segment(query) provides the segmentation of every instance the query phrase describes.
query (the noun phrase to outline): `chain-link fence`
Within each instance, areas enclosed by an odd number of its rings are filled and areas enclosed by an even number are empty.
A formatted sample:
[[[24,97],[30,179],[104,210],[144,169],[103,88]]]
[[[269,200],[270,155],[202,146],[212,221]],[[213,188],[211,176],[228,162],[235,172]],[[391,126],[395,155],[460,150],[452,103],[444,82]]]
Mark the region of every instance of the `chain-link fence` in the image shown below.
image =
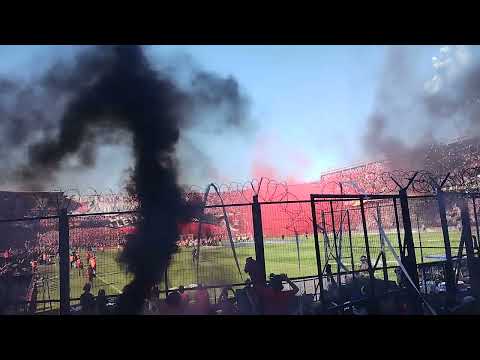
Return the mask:
[[[193,287],[197,284],[203,284],[209,286],[217,286],[227,284],[233,284],[245,281],[246,277],[243,268],[247,257],[255,257],[255,249],[253,235],[251,206],[245,205],[243,206],[228,206],[224,208],[219,206],[207,207],[204,212],[206,221],[201,224],[197,222],[183,228],[178,250],[173,256],[167,272],[167,280],[169,289],[176,288],[182,285],[186,287]]]
[[[280,274],[286,273],[291,277],[299,277],[313,275],[316,271],[316,265],[311,220],[308,211],[309,204],[299,202],[297,203],[278,203],[261,205],[263,230],[263,237],[265,257],[265,264],[267,277],[270,273]]]
[[[403,214],[398,195],[319,197],[314,201],[314,214],[311,201],[284,201],[260,203],[261,215],[257,220],[261,223],[262,235],[254,233],[253,204],[205,206],[201,220],[181,225],[177,252],[173,255],[164,280],[160,285],[163,295],[181,286],[191,293],[199,283],[207,286],[212,301],[216,301],[223,286],[242,287],[247,277],[244,268],[247,257],[259,258],[255,248],[261,235],[266,274],[286,274],[297,283],[302,292],[320,299],[320,288],[329,289],[334,282],[339,287],[349,285],[354,278],[384,280],[391,284],[399,284],[399,260],[405,257],[406,237]],[[478,257],[478,225],[479,201],[475,194],[462,194],[448,193],[444,200],[446,228],[442,223],[438,197],[433,195],[409,197],[408,201],[412,240],[418,274],[419,290],[425,294],[442,292],[446,286],[445,261],[451,256],[457,289],[469,288],[470,278],[468,258],[470,243],[473,250],[469,254]],[[16,304],[9,312],[46,312],[58,310],[60,306],[59,233],[59,217],[52,216],[14,221],[0,220],[2,262],[5,272],[2,276],[2,297],[9,304]],[[129,234],[134,234],[138,215],[133,211],[100,214],[68,214],[69,268],[70,305],[77,306],[85,284],[91,283],[93,295],[104,289],[108,297],[116,298],[132,278],[117,260]],[[369,295],[361,288],[358,294],[348,293],[350,298]],[[465,222],[468,218],[470,242],[466,242]],[[446,251],[445,229],[449,239],[450,252]],[[316,246],[315,235],[318,239],[318,253]]]
[[[5,313],[28,313],[51,310],[58,306],[58,283],[59,279],[58,256],[58,221],[54,218],[38,218],[31,220],[21,220],[7,221],[3,220],[0,222],[1,252],[1,279],[0,283],[2,294],[2,307]]]

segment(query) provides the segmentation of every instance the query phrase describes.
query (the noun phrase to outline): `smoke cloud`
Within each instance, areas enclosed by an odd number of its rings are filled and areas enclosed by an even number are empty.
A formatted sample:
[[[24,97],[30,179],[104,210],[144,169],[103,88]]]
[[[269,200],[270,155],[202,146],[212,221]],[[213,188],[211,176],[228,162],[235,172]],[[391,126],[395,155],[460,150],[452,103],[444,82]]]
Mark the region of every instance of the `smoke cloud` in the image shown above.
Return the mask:
[[[460,160],[449,158],[454,155],[443,149],[446,141],[461,137],[478,138],[480,134],[480,62],[475,60],[468,47],[462,46],[447,46],[440,48],[439,55],[432,58],[434,76],[426,81],[415,72],[414,62],[418,61],[415,48],[396,46],[389,49],[383,75],[378,89],[373,112],[368,120],[366,132],[363,139],[366,152],[373,159],[388,159],[391,169],[404,169],[427,170],[438,172],[450,171],[449,167],[463,164]]]
[[[144,301],[153,285],[162,279],[178,240],[178,223],[191,219],[195,211],[187,203],[178,182],[178,160],[176,148],[182,131],[196,127],[219,133],[233,128],[240,129],[246,124],[249,106],[248,100],[241,92],[235,79],[222,77],[196,69],[190,69],[188,86],[179,86],[169,73],[155,70],[140,46],[99,46],[83,50],[72,62],[55,64],[38,80],[30,84],[6,80],[0,81],[0,113],[3,117],[0,132],[3,136],[0,147],[0,157],[4,174],[27,187],[44,187],[54,182],[59,174],[69,169],[69,161],[75,156],[77,169],[90,168],[96,164],[98,148],[102,146],[126,143],[131,145],[134,161],[128,190],[133,191],[139,202],[141,217],[136,236],[128,241],[120,260],[135,277],[125,289],[120,299],[120,312],[125,313],[138,313],[142,309]],[[26,150],[26,161],[22,161]]]

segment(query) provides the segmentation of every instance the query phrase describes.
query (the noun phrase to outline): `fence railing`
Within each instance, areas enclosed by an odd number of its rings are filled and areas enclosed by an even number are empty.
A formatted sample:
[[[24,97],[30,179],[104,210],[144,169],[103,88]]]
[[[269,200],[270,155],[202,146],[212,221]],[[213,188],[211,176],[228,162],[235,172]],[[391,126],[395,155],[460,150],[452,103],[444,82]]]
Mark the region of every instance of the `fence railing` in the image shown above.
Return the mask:
[[[197,233],[198,227],[193,227],[179,239],[179,249],[172,259],[160,291],[165,294],[181,285],[191,292],[200,282],[208,288],[214,302],[218,296],[219,289],[227,285],[235,288],[243,286],[247,275],[242,271],[247,257],[255,257],[262,267],[266,282],[270,273],[286,273],[299,284],[303,293],[313,294],[315,300],[325,302],[329,295],[328,288],[333,278],[337,284],[344,285],[364,274],[371,282],[369,298],[376,297],[374,280],[397,282],[398,259],[403,263],[413,283],[406,287],[413,295],[414,287],[427,294],[435,265],[441,257],[441,274],[436,281],[444,282],[448,293],[455,294],[460,278],[469,278],[478,256],[479,221],[478,216],[478,193],[441,193],[416,196],[400,194],[347,195],[329,194],[312,195],[311,200],[258,202],[258,197],[248,204],[205,205],[204,215],[218,221],[205,233]],[[116,259],[130,227],[117,224],[137,213],[134,211],[83,214],[69,214],[8,220],[0,219],[0,224],[16,235],[23,234],[24,241],[30,241],[29,250],[42,254],[49,251],[49,258],[37,265],[35,271],[35,297],[24,302],[31,304],[35,299],[37,312],[56,311],[63,306],[63,313],[68,313],[71,306],[76,305],[86,282],[91,282],[94,293],[103,288],[112,299],[119,295],[132,277],[117,263]],[[96,248],[96,278],[88,279],[85,272],[86,258],[92,247]],[[68,250],[75,250],[84,262],[83,268],[70,261]],[[233,238],[236,260],[230,244],[224,214],[226,213]],[[194,252],[200,239],[200,253]],[[399,259],[394,256],[389,246],[393,247]],[[326,273],[327,265],[331,266],[331,274]],[[68,223],[67,230],[58,225]],[[464,264],[462,272],[458,262]],[[453,209],[460,210],[456,216]],[[240,263],[240,271],[235,264]]]

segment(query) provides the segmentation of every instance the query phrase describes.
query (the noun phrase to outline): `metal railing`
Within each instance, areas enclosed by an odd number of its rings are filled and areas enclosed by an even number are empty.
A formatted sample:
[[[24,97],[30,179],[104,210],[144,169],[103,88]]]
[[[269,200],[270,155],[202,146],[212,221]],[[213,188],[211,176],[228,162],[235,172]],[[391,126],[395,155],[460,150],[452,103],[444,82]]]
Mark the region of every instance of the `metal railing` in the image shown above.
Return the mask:
[[[229,223],[254,240],[249,242],[235,242],[239,263],[243,264],[247,257],[255,257],[264,268],[265,278],[268,273],[288,273],[295,282],[303,283],[303,290],[313,288],[314,299],[322,302],[326,263],[333,262],[334,267],[332,274],[340,284],[348,276],[354,277],[367,272],[371,280],[379,274],[385,280],[392,280],[397,265],[389,265],[396,260],[387,251],[377,224],[379,215],[383,221],[392,243],[398,244],[395,249],[408,268],[416,286],[420,287],[419,274],[423,279],[425,269],[434,265],[428,256],[446,256],[443,267],[457,269],[453,263],[459,256],[451,252],[465,249],[467,253],[465,257],[470,259],[467,265],[471,267],[471,256],[478,256],[478,246],[472,254],[472,240],[463,236],[442,220],[440,196],[444,196],[448,204],[465,199],[468,204],[462,207],[463,223],[470,221],[472,233],[479,235],[478,204],[479,193],[450,193],[409,196],[405,194],[319,194],[308,200],[265,201],[261,202],[255,199],[250,203],[205,206],[206,213],[214,214],[228,208]],[[218,289],[225,286],[236,287],[244,286],[244,277],[235,268],[229,244],[212,247],[201,247],[199,273],[194,274],[196,266],[188,248],[183,248],[175,255],[166,277],[167,282],[160,292],[168,295],[169,289],[184,285],[187,292],[196,289],[188,283],[203,282],[212,293],[212,299],[216,302]],[[104,225],[92,226],[95,222],[104,224],[112,216],[136,214],[134,210],[86,214],[62,214],[55,216],[33,217],[9,220],[0,219],[1,224],[60,220],[65,216],[69,229],[66,239],[70,248],[77,247],[82,254],[87,246],[106,243],[110,238],[114,244],[124,237],[119,229],[113,229]],[[59,287],[67,276],[70,282],[68,304],[78,301],[84,281],[73,273],[76,269],[61,272],[56,263],[51,265],[51,271],[44,274],[49,283],[38,287],[37,293],[45,292],[47,284],[51,293],[48,299],[42,298],[37,299],[37,309],[55,309],[61,304]],[[108,248],[106,253],[97,252],[97,257],[105,256],[103,262],[98,261],[98,273],[94,290],[104,287],[112,298],[116,297],[130,278],[114,261],[115,248]],[[51,235],[55,244],[62,240],[58,225],[46,235]],[[360,270],[358,260],[360,254],[367,256],[368,270]],[[411,206],[407,213],[402,205],[402,199]],[[92,222],[87,228],[77,224],[88,220]],[[190,278],[184,276],[191,267],[192,273]],[[59,257],[66,257],[64,248]],[[430,224],[423,230],[420,224]],[[407,218],[410,223],[409,228],[405,222]],[[348,270],[341,269],[347,263]],[[325,236],[329,237],[329,248]],[[434,254],[437,249],[440,254]]]

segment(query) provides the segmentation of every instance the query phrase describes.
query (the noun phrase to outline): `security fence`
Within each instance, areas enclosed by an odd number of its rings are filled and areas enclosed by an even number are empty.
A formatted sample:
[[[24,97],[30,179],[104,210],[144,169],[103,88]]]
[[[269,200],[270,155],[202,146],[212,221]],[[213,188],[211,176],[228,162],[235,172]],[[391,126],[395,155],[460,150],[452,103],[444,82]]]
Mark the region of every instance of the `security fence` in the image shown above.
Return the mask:
[[[251,203],[210,205],[204,207],[202,220],[182,226],[178,246],[160,286],[162,297],[182,285],[190,293],[199,283],[207,287],[212,301],[216,301],[222,287],[242,288],[248,276],[244,270],[246,259],[252,257],[258,260],[267,282],[270,274],[286,273],[300,288],[302,294],[309,294],[317,301],[330,307],[359,298],[376,298],[399,286],[423,302],[422,296],[444,291],[454,297],[459,290],[474,289],[479,249],[479,197],[477,193],[441,193],[409,197],[401,190],[399,194],[311,195],[310,200],[260,201],[254,196]],[[132,276],[116,261],[128,236],[136,230],[137,214],[135,210],[88,214],[68,214],[64,211],[57,215],[32,218],[0,220],[2,241],[0,251],[11,249],[13,255],[3,258],[2,295],[6,312],[19,313],[67,313],[76,308],[85,283],[90,283],[95,296],[101,288],[113,301],[121,292]],[[89,264],[93,269],[92,257],[95,265],[94,277],[89,271]],[[356,278],[365,284],[356,289]]]

